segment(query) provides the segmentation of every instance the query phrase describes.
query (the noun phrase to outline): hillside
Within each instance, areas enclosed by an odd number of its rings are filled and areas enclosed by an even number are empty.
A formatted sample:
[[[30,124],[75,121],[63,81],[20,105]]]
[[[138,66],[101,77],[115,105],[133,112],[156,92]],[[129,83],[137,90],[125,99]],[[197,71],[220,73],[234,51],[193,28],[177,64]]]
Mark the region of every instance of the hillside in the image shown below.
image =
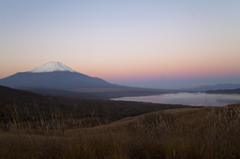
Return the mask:
[[[26,91],[14,89],[2,86],[0,86],[0,113],[3,117],[0,121],[8,119],[12,117],[7,115],[10,113],[9,109],[14,109],[14,107],[24,110],[26,109],[30,112],[29,117],[35,113],[39,115],[39,112],[36,113],[36,111],[40,110],[40,112],[45,114],[49,117],[51,110],[58,109],[63,112],[67,112],[78,118],[82,118],[89,117],[93,115],[100,118],[106,118],[110,121],[118,120],[127,116],[135,116],[141,114],[158,110],[168,109],[173,108],[183,108],[189,106],[179,105],[175,105],[157,104],[137,102],[112,101],[108,100],[96,99],[98,95],[83,93],[76,93],[77,97],[57,96],[41,95],[34,93]],[[25,114],[22,120],[24,120]],[[68,91],[65,92],[69,93]]]
[[[84,88],[67,90],[51,89],[40,88],[38,89],[29,89],[29,91],[44,95],[57,96],[62,96],[79,98],[90,99],[108,99],[120,97],[133,96],[155,95],[156,95],[168,93],[176,93],[179,91],[168,90],[148,89],[143,88],[125,87],[113,87],[111,88]]]
[[[21,104],[35,101],[41,102],[39,101],[47,100],[45,99],[47,98],[42,95],[27,91],[23,90],[13,89],[8,87],[2,86],[0,86],[0,100],[4,101],[10,104],[13,104],[14,102],[21,103]]]
[[[9,129],[6,131],[0,131],[1,147],[0,155],[4,158],[21,158],[25,157],[42,158],[133,158],[181,158],[185,159],[190,158],[210,158],[239,158],[240,156],[240,150],[239,146],[240,142],[239,135],[240,135],[239,126],[240,104],[235,104],[225,107],[218,107],[188,108],[176,109],[152,112],[134,117],[128,117],[111,123],[105,124],[100,123],[93,127],[84,125],[84,120],[72,119],[70,114],[56,121],[54,120],[49,122],[56,122],[56,124],[49,128],[45,126],[48,122],[42,119],[42,126],[36,123],[32,123],[30,128],[26,123],[25,127],[22,122],[8,125]],[[79,127],[66,127],[75,123],[79,123]]]

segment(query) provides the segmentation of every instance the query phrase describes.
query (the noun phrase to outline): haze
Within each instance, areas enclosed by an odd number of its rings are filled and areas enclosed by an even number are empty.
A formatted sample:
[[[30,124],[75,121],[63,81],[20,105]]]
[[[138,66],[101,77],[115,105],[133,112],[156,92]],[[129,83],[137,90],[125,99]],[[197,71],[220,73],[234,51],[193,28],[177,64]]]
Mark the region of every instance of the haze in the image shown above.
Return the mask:
[[[77,71],[90,76],[101,78],[111,83],[142,87],[171,89],[186,88],[206,84],[229,83],[240,84],[240,19],[240,1],[235,0],[191,1],[139,1],[135,0],[129,1],[125,0],[117,1],[60,1],[54,0],[50,1],[44,0],[40,1],[24,0],[20,1],[14,0],[1,0],[0,5],[0,79],[19,72],[23,72],[31,70],[50,61],[58,61]]]

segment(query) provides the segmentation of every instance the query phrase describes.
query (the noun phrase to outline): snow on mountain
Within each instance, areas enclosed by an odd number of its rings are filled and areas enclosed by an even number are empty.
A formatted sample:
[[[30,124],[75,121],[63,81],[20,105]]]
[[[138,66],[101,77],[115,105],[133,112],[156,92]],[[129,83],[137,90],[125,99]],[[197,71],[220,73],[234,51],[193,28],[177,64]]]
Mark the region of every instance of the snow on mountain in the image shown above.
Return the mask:
[[[33,70],[27,72],[34,73],[50,72],[64,71],[71,72],[78,72],[74,70],[63,64],[59,62],[50,62],[48,63],[47,63],[43,65],[33,69]]]

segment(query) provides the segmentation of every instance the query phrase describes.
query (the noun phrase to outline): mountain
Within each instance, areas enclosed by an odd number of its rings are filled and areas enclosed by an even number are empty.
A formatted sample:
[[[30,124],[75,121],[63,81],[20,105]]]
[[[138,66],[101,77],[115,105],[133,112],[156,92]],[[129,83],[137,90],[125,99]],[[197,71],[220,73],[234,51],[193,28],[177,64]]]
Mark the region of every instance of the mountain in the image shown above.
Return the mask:
[[[0,80],[0,85],[18,89],[29,90],[39,88],[61,89],[67,90],[81,88],[103,88],[120,87],[120,86],[112,84],[109,83],[100,78],[92,77],[82,74],[70,68],[59,62],[50,62],[46,64],[45,64],[30,71],[26,72],[20,72],[5,78],[1,79]]]
[[[186,89],[183,90],[194,91],[199,91],[201,92],[211,90],[220,90],[231,89],[235,89],[240,88],[240,84],[218,84],[214,85],[203,85],[198,87]]]
[[[51,62],[47,63],[43,65],[33,69],[34,70],[28,71],[32,73],[36,73],[51,72],[56,72],[60,71],[67,72],[78,72],[74,70],[63,64],[59,62]]]

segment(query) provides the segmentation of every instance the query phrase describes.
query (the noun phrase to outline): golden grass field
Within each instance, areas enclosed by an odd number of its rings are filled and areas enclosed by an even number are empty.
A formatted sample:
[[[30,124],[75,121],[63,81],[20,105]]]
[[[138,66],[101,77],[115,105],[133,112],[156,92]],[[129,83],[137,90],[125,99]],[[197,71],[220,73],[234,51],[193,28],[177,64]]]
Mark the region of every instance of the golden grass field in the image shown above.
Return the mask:
[[[62,114],[56,110],[50,115],[55,116],[65,116],[60,120],[54,119],[48,120],[43,116],[36,120],[30,120],[20,121],[19,116],[23,113],[19,108],[12,109],[12,114],[13,120],[8,124],[1,122],[0,133],[0,158],[63,158],[102,159],[126,159],[135,158],[139,159],[154,158],[166,158],[173,159],[178,158],[182,159],[191,158],[240,158],[240,104],[233,104],[223,107],[210,107],[174,109],[154,112],[134,117],[128,117],[120,120],[105,124],[98,122],[97,126],[88,126],[84,125],[82,120],[72,118],[70,114],[66,115]]]

